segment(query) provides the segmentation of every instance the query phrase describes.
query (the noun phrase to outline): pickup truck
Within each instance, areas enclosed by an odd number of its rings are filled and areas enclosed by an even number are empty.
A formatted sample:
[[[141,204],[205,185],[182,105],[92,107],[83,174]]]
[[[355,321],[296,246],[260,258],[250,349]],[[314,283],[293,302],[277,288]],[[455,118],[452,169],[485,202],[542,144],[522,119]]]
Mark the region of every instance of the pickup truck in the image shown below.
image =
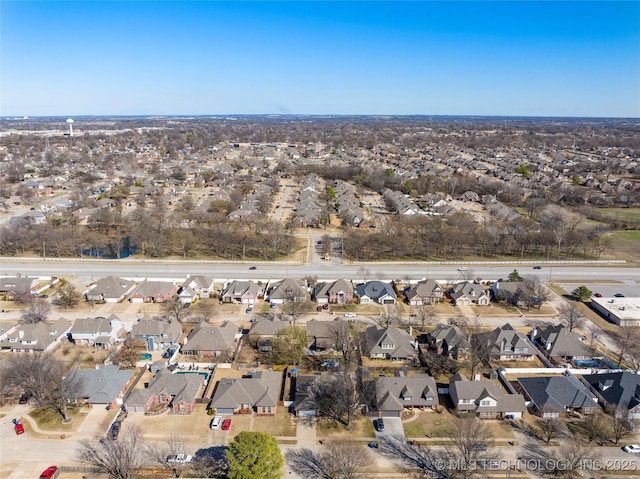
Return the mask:
[[[171,455],[167,457],[167,462],[170,463],[187,463],[191,462],[193,458],[192,457],[191,455],[183,454],[178,454],[176,455]]]

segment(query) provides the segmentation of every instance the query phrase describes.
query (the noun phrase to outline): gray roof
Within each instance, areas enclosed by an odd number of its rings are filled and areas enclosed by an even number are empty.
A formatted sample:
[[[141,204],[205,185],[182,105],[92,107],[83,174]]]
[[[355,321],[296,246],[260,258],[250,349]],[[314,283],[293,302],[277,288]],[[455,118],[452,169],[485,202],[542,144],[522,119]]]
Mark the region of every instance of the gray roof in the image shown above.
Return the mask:
[[[56,321],[50,323],[46,322],[19,324],[13,332],[7,335],[6,339],[0,342],[0,348],[5,349],[22,349],[32,351],[44,351],[50,346],[59,338],[64,335],[70,330],[72,323],[64,318],[61,318]]]
[[[423,299],[426,298],[430,298],[434,296],[434,293],[441,293],[442,289],[436,281],[429,279],[430,280],[421,281],[416,284],[409,289],[406,293],[407,298],[410,300],[416,296]]]
[[[395,299],[396,295],[391,284],[380,281],[371,281],[364,283],[360,284],[354,289],[358,297],[362,297],[365,296],[377,301],[380,298],[387,295]]]
[[[467,338],[460,328],[454,325],[449,326],[445,325],[438,325],[435,330],[428,334],[435,340],[436,347],[441,348],[445,340],[450,350],[456,346],[461,349],[469,349],[469,344]]]
[[[481,297],[487,294],[486,289],[483,285],[471,282],[466,281],[464,282],[458,283],[452,287],[449,293],[450,297],[455,300],[465,296],[471,299],[476,299]]]
[[[176,284],[168,281],[144,281],[130,294],[133,295],[137,295],[141,296],[145,298],[153,297],[159,295],[166,296],[177,290]]]
[[[86,294],[92,296],[100,295],[107,298],[119,299],[132,290],[135,285],[135,282],[113,276],[107,276],[96,281],[95,285],[88,290]]]
[[[417,407],[430,406],[439,404],[438,397],[437,386],[433,377],[425,374],[419,374],[412,377],[380,377],[375,379],[377,409],[381,411],[400,411],[407,407]]]
[[[584,375],[583,380],[587,381],[608,404],[615,404],[617,407],[630,410],[636,408],[640,405],[640,375],[627,371],[621,371],[610,373]]]
[[[290,326],[289,321],[272,320],[256,320],[252,325],[248,334],[251,336],[274,336],[281,330],[285,328]]]
[[[576,356],[582,357],[587,356],[592,357],[594,353],[581,341],[582,336],[569,331],[569,330],[560,324],[555,326],[549,326],[536,331],[535,339],[540,340],[542,345],[549,356],[559,357]]]
[[[598,404],[593,398],[592,394],[572,375],[566,376],[553,376],[522,378],[518,378],[518,381],[525,392],[535,404],[538,409],[544,412],[562,412],[569,408],[597,408]]]
[[[81,389],[77,396],[79,398],[86,398],[89,403],[94,404],[109,404],[115,400],[124,387],[135,373],[135,370],[120,370],[118,366],[114,365],[106,365],[96,369],[80,369],[75,371],[76,376],[80,378],[82,382]]]
[[[165,342],[178,340],[182,332],[182,328],[179,322],[160,318],[153,318],[145,317],[133,325],[131,332],[131,337],[159,337],[167,339]]]
[[[449,394],[456,403],[455,407],[462,411],[473,411],[478,413],[489,412],[494,413],[517,412],[524,412],[526,409],[524,398],[521,394],[508,394],[498,385],[491,381],[470,381],[464,375],[460,375],[457,379],[451,378],[449,386]],[[496,405],[484,406],[480,404],[481,400],[490,396],[496,401]],[[468,399],[473,401],[471,403],[461,404],[457,401],[461,399]]]
[[[478,336],[490,347],[490,352],[491,356],[501,355],[502,353],[521,354],[532,355],[530,344],[526,337],[517,332],[508,322],[505,326],[499,327],[488,333],[482,333]],[[519,353],[515,353],[515,349],[522,349],[526,348],[526,352]]]
[[[14,276],[10,277],[0,277],[0,291],[5,292],[10,291],[18,295],[27,293],[33,288],[37,287],[39,283],[39,279],[37,278],[19,276],[21,277]]]
[[[279,399],[283,376],[282,372],[272,371],[258,371],[254,373],[254,377],[234,379],[226,378],[221,379],[217,386],[213,397],[211,401],[210,408],[235,409],[244,404],[248,404],[255,407],[276,407]]]
[[[234,280],[226,286],[226,288],[221,292],[221,297],[229,296],[236,297],[240,297],[246,294],[255,298],[257,298],[260,288],[255,282],[251,281],[244,281]]]
[[[135,389],[124,403],[127,404],[147,404],[150,398],[163,392],[173,397],[173,402],[176,403],[180,402],[193,403],[197,398],[203,386],[203,376],[199,374],[174,374],[167,369],[162,369],[153,377],[149,383],[149,387],[145,389]]]
[[[186,344],[181,347],[181,352],[216,351],[226,352],[233,349],[235,335],[238,328],[233,323],[228,322],[224,325],[219,327],[210,325],[205,322],[201,322],[188,336]]]
[[[112,331],[112,320],[119,320],[116,315],[112,315],[107,318],[103,317],[87,318],[77,318],[74,323],[70,331],[71,334],[98,334],[102,333],[108,336]]]
[[[403,359],[415,357],[417,352],[413,345],[414,339],[407,331],[396,328],[381,328],[377,326],[372,326],[366,329],[366,335],[367,345],[369,349],[369,356],[384,354],[391,359]],[[382,347],[384,345],[389,347]]]
[[[201,275],[196,275],[194,276],[189,276],[182,285],[185,286],[189,286],[196,289],[202,289],[206,290],[210,288],[213,283],[213,279],[209,277]]]
[[[350,280],[344,279],[340,279],[333,282],[324,283],[320,283],[316,286],[316,290],[315,297],[328,297],[332,293],[353,293],[354,289],[352,284]]]
[[[302,280],[296,280],[289,278],[285,279],[285,280],[275,283],[269,295],[269,299],[281,299],[285,300],[290,299],[294,299],[302,302],[306,297],[306,281]]]

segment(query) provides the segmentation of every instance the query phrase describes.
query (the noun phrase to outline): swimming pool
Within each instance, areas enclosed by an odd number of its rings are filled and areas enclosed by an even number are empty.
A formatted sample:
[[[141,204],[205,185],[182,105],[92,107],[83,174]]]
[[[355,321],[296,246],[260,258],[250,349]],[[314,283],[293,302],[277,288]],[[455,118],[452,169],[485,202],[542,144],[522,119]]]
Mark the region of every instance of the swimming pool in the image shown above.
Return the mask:
[[[148,353],[142,353],[144,354],[140,354],[139,359],[142,360],[151,360],[152,358],[152,354]]]
[[[177,371],[173,374],[198,374],[204,376],[204,380],[207,381],[209,377],[209,373],[208,372],[192,371]]]
[[[577,367],[591,368],[610,369],[619,369],[616,365],[610,361],[604,358],[597,358],[589,360],[576,360],[575,362]]]

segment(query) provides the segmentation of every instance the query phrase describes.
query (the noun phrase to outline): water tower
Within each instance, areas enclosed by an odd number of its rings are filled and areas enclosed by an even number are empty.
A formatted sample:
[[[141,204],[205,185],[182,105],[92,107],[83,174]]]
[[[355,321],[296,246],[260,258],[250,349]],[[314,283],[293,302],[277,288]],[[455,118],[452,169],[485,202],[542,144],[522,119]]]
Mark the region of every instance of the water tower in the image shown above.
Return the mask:
[[[73,130],[72,128],[74,120],[70,118],[66,120],[69,125],[69,136],[71,137],[73,134]]]

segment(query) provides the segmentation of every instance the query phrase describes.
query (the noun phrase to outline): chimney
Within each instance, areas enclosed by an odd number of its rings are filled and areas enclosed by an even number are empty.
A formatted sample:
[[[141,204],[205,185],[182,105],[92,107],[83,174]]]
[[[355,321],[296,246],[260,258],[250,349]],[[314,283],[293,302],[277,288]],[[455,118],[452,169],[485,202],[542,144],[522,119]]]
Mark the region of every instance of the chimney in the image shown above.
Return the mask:
[[[20,339],[23,339],[24,337],[24,332],[21,328],[18,332],[18,335]]]
[[[537,329],[538,328],[534,327],[531,332],[531,333],[530,339],[533,343],[537,334]]]
[[[481,379],[481,375],[480,373],[476,373],[474,376],[473,380],[476,381],[480,381]]]

